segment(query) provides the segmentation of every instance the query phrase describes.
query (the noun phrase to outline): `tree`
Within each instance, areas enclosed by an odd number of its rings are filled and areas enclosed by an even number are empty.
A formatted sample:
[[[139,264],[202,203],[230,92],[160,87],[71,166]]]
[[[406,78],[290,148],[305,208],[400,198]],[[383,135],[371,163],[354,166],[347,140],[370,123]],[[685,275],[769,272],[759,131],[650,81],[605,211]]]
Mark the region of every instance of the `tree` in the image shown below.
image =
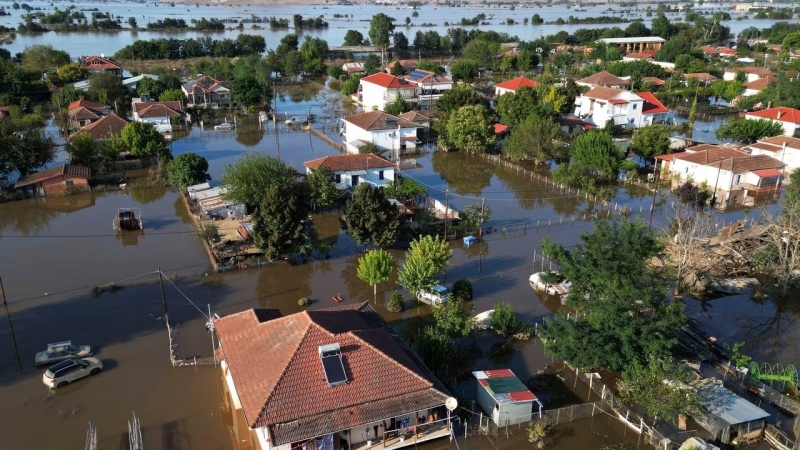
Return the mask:
[[[414,105],[404,99],[401,95],[397,95],[396,99],[392,102],[386,105],[385,110],[388,114],[398,116],[406,112],[414,110]],[[399,66],[399,64],[396,64],[395,67]]]
[[[310,198],[313,211],[318,207],[324,208],[333,204],[339,194],[339,190],[336,185],[335,180],[335,176],[331,170],[322,166],[318,166],[306,175],[306,181],[309,186],[310,192]]]
[[[389,198],[395,198],[404,202],[418,195],[427,194],[427,189],[416,180],[397,175],[393,183],[388,185],[384,186],[384,191],[388,199]]]
[[[443,94],[436,102],[436,120],[433,124],[434,129],[441,135],[446,135],[449,122],[449,117],[462,106],[473,105],[482,105],[488,108],[490,103],[482,96],[470,85],[465,84],[463,85],[457,85]]]
[[[451,70],[452,78],[470,81],[475,79],[477,77],[479,69],[477,61],[466,59],[456,61],[452,66]]]
[[[154,125],[150,123],[136,121],[128,124],[124,126],[121,133],[122,139],[132,155],[143,158],[152,157],[170,157],[171,155],[163,135],[157,131]]]
[[[631,142],[630,149],[633,153],[643,158],[647,161],[657,156],[668,153],[670,148],[669,129],[663,125],[651,124],[637,130],[634,135]]]
[[[364,38],[363,34],[356,30],[350,30],[346,31],[344,38],[343,46],[361,46],[363,42]]]
[[[134,17],[128,17],[127,22],[129,26],[131,29],[135,29],[138,28],[138,24],[136,18]]]
[[[381,63],[377,55],[371,54],[364,59],[364,70],[366,75],[370,75],[379,72],[381,69]]]
[[[298,251],[306,243],[309,224],[305,223],[309,212],[308,203],[308,189],[305,183],[294,182],[289,184],[276,183],[270,186],[265,195],[253,214],[253,241],[261,249],[268,260],[274,261],[285,255]]]
[[[396,207],[387,200],[382,189],[378,187],[373,187],[366,183],[360,183],[355,189],[353,196],[347,203],[343,221],[343,227],[355,240],[359,244],[372,243],[382,247],[389,247],[395,244],[399,238],[400,226],[399,214]]]
[[[474,323],[472,316],[473,305],[453,300],[452,298],[448,298],[444,303],[434,308],[433,313],[437,328],[449,338],[466,337],[470,334]]]
[[[569,165],[585,175],[592,175],[601,179],[612,179],[616,176],[620,161],[622,157],[621,153],[610,135],[603,131],[597,131],[593,130],[576,137],[570,149],[570,160]]]
[[[462,54],[465,59],[469,59],[474,61],[482,68],[490,68],[494,66],[494,58],[499,52],[500,45],[499,42],[491,42],[481,39],[475,39],[470,41],[462,50]]]
[[[744,118],[734,117],[729,119],[723,124],[719,126],[715,132],[715,136],[719,139],[729,139],[746,145],[767,137],[777,136],[783,134],[783,127],[781,123],[767,119],[758,119],[756,120]]]
[[[207,159],[192,152],[181,154],[169,162],[167,166],[170,183],[179,187],[182,192],[186,188],[206,181],[211,179],[207,172],[209,165]]]
[[[261,103],[263,87],[258,85],[257,81],[253,78],[248,76],[249,77],[236,77],[232,80],[231,85],[232,90],[231,99],[239,105],[255,105]]]
[[[286,187],[295,184],[301,175],[295,169],[279,159],[262,153],[245,154],[232,164],[225,165],[221,183],[227,187],[227,197],[235,202],[244,203],[251,207],[260,205],[269,192],[276,186],[282,186]]]
[[[471,105],[461,107],[450,117],[447,129],[448,142],[457,148],[470,153],[484,153],[490,151],[494,146],[496,139],[487,109],[482,105]]]
[[[59,50],[54,49],[52,45],[34,45],[26,48],[22,54],[21,65],[22,69],[32,73],[41,74],[50,71],[55,70],[60,67],[70,63],[71,59],[69,53]]]
[[[490,325],[493,330],[502,336],[507,336],[516,331],[518,327],[516,317],[510,304],[506,302],[498,302],[490,315]]]
[[[670,62],[675,62],[677,57],[681,55],[691,55],[694,43],[692,39],[684,37],[677,36],[664,43],[656,55],[656,60]]]
[[[388,281],[395,266],[394,258],[386,250],[371,250],[359,259],[359,265],[357,271],[357,276],[364,282],[373,286],[374,302],[377,298],[377,284],[384,283]]]
[[[12,118],[10,119],[0,120],[0,174],[9,174],[13,172],[18,172],[20,176],[24,176],[55,160],[56,150],[55,142],[45,134],[40,126],[31,126]]]
[[[392,37],[394,45],[394,52],[400,57],[407,57],[409,53],[409,40],[403,32],[395,32]]]
[[[360,79],[366,75],[360,74],[355,74],[350,76],[350,77],[346,82],[342,84],[341,93],[344,95],[350,95],[358,91],[360,83]]]
[[[673,36],[675,32],[675,28],[667,17],[661,12],[652,22],[651,26],[652,34],[656,36],[662,37],[663,39],[668,40]]]
[[[704,189],[701,189],[697,186],[687,181],[673,191],[677,199],[682,203],[686,205],[689,205],[696,209],[703,209],[708,201],[710,196],[709,192]]]
[[[536,423],[532,423],[527,429],[528,438],[528,442],[531,443],[534,449],[542,449],[545,447],[544,440],[547,434],[547,430],[545,426],[541,421]]]
[[[439,274],[444,271],[453,252],[447,241],[441,239],[437,236],[424,235],[411,242],[409,249],[406,253],[406,257],[403,265],[398,274],[398,283],[409,292],[416,295],[422,291],[427,291],[438,282]]]
[[[680,201],[673,204],[669,217],[669,225],[665,232],[668,249],[667,254],[675,275],[675,295],[679,295],[696,284],[698,280],[697,275],[690,273],[690,269],[700,261],[705,261],[707,257],[706,248],[700,244],[718,231],[715,227],[713,216],[710,212],[705,210],[705,203],[709,196],[705,190],[701,190],[689,183],[686,183],[676,190],[676,195]]]
[[[580,235],[581,243],[569,249],[545,239],[541,244],[544,254],[561,263],[560,271],[572,284],[566,302],[579,318],[567,318],[566,314],[560,313],[548,321],[540,332],[550,354],[567,361],[575,367],[619,371],[636,361],[645,365],[648,357],[661,358],[668,356],[675,342],[672,333],[686,321],[683,303],[678,300],[670,302],[666,297],[662,286],[650,265],[651,258],[662,256],[664,250],[657,238],[641,220],[632,221],[622,220],[611,221],[595,220],[594,231]],[[579,343],[592,342],[590,346]]]
[[[169,89],[164,91],[159,95],[158,100],[163,102],[170,101],[186,101],[186,96],[181,89]]]
[[[564,145],[558,142],[559,126],[551,120],[534,115],[523,121],[520,125],[513,129],[510,135],[504,139],[502,146],[503,154],[511,160],[522,161],[531,161],[537,164],[543,164],[552,159],[565,156]]]
[[[303,58],[303,71],[310,74],[322,74],[326,69],[325,61],[327,60],[329,52],[328,42],[320,38],[313,38],[307,35],[300,46],[299,51]]]
[[[370,28],[368,34],[372,45],[379,47],[381,50],[381,64],[384,60],[384,52],[388,49],[390,42],[390,38],[395,27],[391,18],[383,13],[378,13],[373,16],[370,22]]]
[[[398,60],[393,63],[392,62],[391,70],[391,74],[397,76],[402,76],[406,74],[405,70],[399,60]]]
[[[87,132],[79,132],[71,136],[65,147],[65,149],[70,156],[71,163],[77,164],[81,164],[92,167],[94,160],[98,153],[98,145],[92,137]]]
[[[501,95],[497,102],[497,109],[501,122],[509,127],[514,128],[531,116],[536,114],[539,110],[539,100],[537,91],[529,86],[523,86],[513,93]]]
[[[124,105],[128,103],[128,92],[121,82],[121,78],[115,74],[110,72],[103,72],[90,75],[87,93],[89,97],[101,103],[109,104],[120,103]]]
[[[697,390],[689,385],[692,380],[692,374],[686,365],[674,363],[670,358],[659,359],[651,356],[644,364],[636,361],[626,367],[622,375],[622,380],[618,382],[617,387],[620,397],[626,402],[640,406],[655,420],[661,418],[674,423],[679,415],[684,415],[700,408],[700,398]]]
[[[491,209],[487,206],[479,204],[472,204],[466,206],[460,215],[461,221],[466,230],[474,230],[489,221],[491,217]]]
[[[77,63],[69,63],[59,67],[56,72],[60,81],[63,83],[71,83],[77,81],[82,80],[86,78],[88,72],[81,64]]]

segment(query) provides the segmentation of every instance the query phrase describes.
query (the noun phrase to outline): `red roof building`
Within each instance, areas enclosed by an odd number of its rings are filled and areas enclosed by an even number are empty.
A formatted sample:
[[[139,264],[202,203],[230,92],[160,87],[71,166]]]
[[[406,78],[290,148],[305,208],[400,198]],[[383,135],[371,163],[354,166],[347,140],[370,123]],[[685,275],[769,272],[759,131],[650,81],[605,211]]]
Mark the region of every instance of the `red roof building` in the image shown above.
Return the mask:
[[[103,56],[90,56],[86,57],[83,57],[79,59],[80,64],[90,73],[96,73],[111,72],[121,77],[123,73],[122,67],[111,59]]]
[[[527,78],[524,76],[502,82],[495,85],[495,95],[498,96],[502,95],[506,93],[513,93],[518,89],[524,86],[535,88],[540,85],[538,82]]]
[[[27,197],[35,197],[54,196],[63,194],[68,189],[72,192],[85,192],[90,190],[88,181],[91,175],[91,168],[70,164],[64,164],[53,168],[44,170],[23,176],[15,184],[15,189],[22,189]]]
[[[786,107],[775,107],[757,111],[747,112],[744,118],[753,120],[764,119],[773,121],[781,124],[783,128],[785,136],[798,136],[800,133],[800,110]]]
[[[70,140],[79,133],[87,133],[95,140],[108,140],[120,138],[122,130],[129,122],[127,119],[113,113],[83,127],[77,132],[70,136]]]
[[[68,128],[71,130],[77,130],[110,114],[112,110],[110,106],[105,104],[85,100],[82,96],[77,100],[69,104],[67,108],[68,112]]]
[[[297,448],[313,440],[319,448],[342,448],[344,443],[350,448],[363,443],[378,443],[397,448],[449,435],[449,417],[444,405],[449,396],[442,385],[408,346],[403,343],[377,312],[366,303],[309,311],[283,316],[277,310],[253,309],[229,315],[214,321],[220,345],[218,350],[228,398],[232,411],[235,434],[243,427],[251,429],[234,437],[248,442],[253,448],[266,450],[285,445]]]
[[[652,93],[648,92],[638,92],[637,95],[643,100],[642,109],[642,114],[649,115],[661,114],[665,114],[669,112],[669,109],[655,97]]]
[[[510,132],[510,127],[501,123],[496,123],[494,124],[493,125],[493,130],[495,135],[499,137],[501,137]]]
[[[538,407],[538,412],[541,417],[542,406],[537,397],[509,369],[477,371],[472,373],[478,382],[477,401],[485,412],[490,415],[497,426],[506,426],[530,421],[535,403]]]

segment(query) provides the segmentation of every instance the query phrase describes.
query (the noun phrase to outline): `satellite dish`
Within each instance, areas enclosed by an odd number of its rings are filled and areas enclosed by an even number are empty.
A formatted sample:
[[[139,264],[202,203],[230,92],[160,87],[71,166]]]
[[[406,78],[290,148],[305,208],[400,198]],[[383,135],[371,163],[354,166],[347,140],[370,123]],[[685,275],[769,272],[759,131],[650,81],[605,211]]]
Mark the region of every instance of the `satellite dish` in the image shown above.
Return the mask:
[[[453,397],[448,397],[445,403],[445,407],[450,411],[454,411],[457,408],[458,404],[457,399]]]

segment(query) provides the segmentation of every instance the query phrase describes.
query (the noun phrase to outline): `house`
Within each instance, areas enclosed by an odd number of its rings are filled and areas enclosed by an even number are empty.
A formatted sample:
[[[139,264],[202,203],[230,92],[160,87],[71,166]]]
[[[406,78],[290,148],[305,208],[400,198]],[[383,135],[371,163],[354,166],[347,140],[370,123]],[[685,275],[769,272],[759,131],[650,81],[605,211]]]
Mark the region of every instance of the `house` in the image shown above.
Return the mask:
[[[228,82],[219,81],[207,76],[200,75],[195,79],[187,82],[180,87],[187,98],[188,105],[208,107],[209,106],[223,106],[231,104],[231,88]]]
[[[572,114],[567,114],[561,116],[554,119],[556,123],[560,125],[562,132],[571,134],[572,133],[579,129],[586,131],[597,128],[595,125],[591,124]]]
[[[134,121],[149,123],[153,124],[158,131],[162,133],[173,132],[172,119],[177,116],[182,117],[184,113],[181,101],[151,102],[134,101],[132,104],[133,118]]]
[[[64,191],[68,189],[73,192],[88,192],[90,189],[88,181],[91,175],[91,168],[69,164],[64,164],[59,166],[26,175],[20,178],[14,185],[15,189],[22,189],[26,197],[40,197],[61,195]]]
[[[90,73],[99,73],[110,72],[115,74],[120,77],[122,77],[123,73],[122,67],[111,59],[102,55],[100,56],[88,56],[79,58],[79,62],[82,66],[85,69]]]
[[[656,123],[665,123],[669,109],[662,103],[650,92],[639,92],[635,94],[643,100],[642,107],[643,123],[646,125]]]
[[[155,80],[159,79],[159,75],[145,74],[140,74],[140,75],[133,77],[126,78],[122,80],[122,85],[132,94],[136,92],[139,82],[143,79],[147,78]]]
[[[529,79],[523,76],[510,80],[504,81],[495,85],[495,96],[499,97],[500,96],[507,93],[513,93],[521,87],[526,86],[533,88],[536,88],[539,84],[538,82]]]
[[[342,64],[342,69],[348,76],[354,74],[358,73],[362,73],[365,71],[364,67],[364,63],[360,62],[351,62]]]
[[[582,86],[586,86],[591,88],[598,87],[618,89],[626,89],[631,86],[630,82],[614,75],[606,71],[603,71],[576,81],[576,84]]]
[[[654,91],[660,88],[666,84],[666,82],[656,77],[642,77],[641,81],[643,82],[641,83],[650,83],[652,86]]]
[[[748,147],[750,155],[768,155],[785,164],[784,173],[788,174],[793,172],[800,167],[800,139],[795,137],[780,136],[776,136],[758,140],[757,142],[749,145]]]
[[[796,136],[800,135],[800,110],[784,107],[775,107],[757,111],[749,112],[745,114],[745,119],[753,119],[751,120],[766,119],[779,123],[783,126],[785,136]]]
[[[217,187],[195,192],[195,199],[201,211],[201,217],[207,218],[216,217],[235,219],[245,217],[247,213],[246,205],[242,203],[237,203],[226,197],[227,189],[224,187]]]
[[[708,73],[704,73],[687,73],[683,75],[684,79],[697,79],[698,81],[707,85],[712,82],[718,80],[718,78]]]
[[[399,77],[381,72],[364,77],[360,80],[359,91],[353,95],[354,100],[363,105],[364,109],[368,111],[372,109],[385,110],[387,104],[394,102],[398,98],[402,98],[407,101],[417,103],[417,109],[432,109],[437,99],[453,87],[452,79],[438,75],[432,72],[421,70],[414,70],[408,75]]]
[[[86,100],[81,96],[75,101],[69,104],[67,108],[68,112],[68,128],[71,130],[77,130],[110,114],[112,110],[110,106],[105,104]]]
[[[660,50],[662,45],[667,41],[660,37],[624,37],[622,38],[605,38],[597,40],[608,45],[617,45],[624,53],[640,52],[647,50],[652,50],[656,51]]]
[[[302,312],[284,316],[276,309],[251,309],[216,319],[214,323],[220,346],[218,350],[224,389],[223,395],[232,415],[228,425],[238,449],[283,450],[311,448],[322,449],[394,449],[411,446],[450,435],[450,415],[444,404],[454,405],[445,389],[410,348],[403,343],[378,313],[367,302]]]
[[[644,118],[642,114],[643,100],[639,95],[629,91],[604,87],[596,87],[576,98],[575,115],[581,119],[598,127],[604,127],[608,121],[613,121],[614,125],[638,128],[645,125]]]
[[[770,156],[764,155],[751,155],[737,147],[704,144],[688,148],[685,152],[659,156],[655,158],[662,168],[661,173],[672,177],[674,185],[689,181],[697,185],[704,185],[710,190],[717,206],[721,208],[740,205],[750,206],[761,200],[772,200],[778,195],[783,179],[784,163]]]
[[[532,421],[533,413],[542,414],[542,404],[534,394],[508,369],[492,370],[471,372],[477,381],[477,401],[486,414],[492,417],[495,424],[499,427]],[[534,403],[537,407],[534,412]]]
[[[743,71],[746,75],[746,82],[751,82],[767,76],[775,76],[776,74],[770,70],[762,67],[739,67],[726,69],[723,75],[723,80],[728,81],[732,81],[736,79],[736,74]]]
[[[187,194],[191,200],[196,200],[196,196],[198,192],[205,191],[212,188],[208,182],[198,184],[187,187]]]
[[[401,149],[415,148],[419,142],[418,131],[421,127],[416,123],[378,110],[342,117],[342,131],[346,148],[349,153],[358,153],[360,147],[368,143],[376,145],[380,149],[398,153]]]
[[[763,434],[766,425],[765,420],[770,414],[724,387],[721,381],[716,379],[705,379],[698,382],[698,391],[700,403],[703,407],[698,409],[692,416],[699,425],[711,434],[714,440],[718,440],[724,444],[730,444],[734,439],[741,444],[755,438],[760,438]]]
[[[701,51],[702,51],[705,57],[721,57],[725,58],[734,57],[738,56],[738,52],[728,47],[722,46],[710,46],[706,45],[706,46],[701,47]]]
[[[353,154],[349,155],[328,156],[304,162],[308,174],[318,167],[324,167],[333,173],[337,186],[341,189],[353,188],[360,183],[367,183],[374,186],[381,187],[395,181],[395,163],[377,155],[371,154]]]
[[[403,69],[404,73],[408,74],[415,70],[417,70],[418,66],[418,60],[396,60],[391,62],[386,66],[385,71],[388,74],[392,74],[392,70],[394,70],[394,66],[399,63]]]
[[[764,90],[768,86],[777,82],[779,80],[774,76],[769,75],[744,84],[745,89],[742,95],[746,97],[752,96],[757,94]]]
[[[113,113],[83,127],[75,133],[70,136],[70,139],[78,133],[86,133],[92,137],[95,141],[103,141],[121,138],[122,129],[130,122],[126,119]]]
[[[435,120],[435,110],[431,109],[427,110],[418,110],[406,112],[399,115],[398,117],[402,118],[409,121],[413,122],[422,127],[426,128],[430,128],[431,123]]]

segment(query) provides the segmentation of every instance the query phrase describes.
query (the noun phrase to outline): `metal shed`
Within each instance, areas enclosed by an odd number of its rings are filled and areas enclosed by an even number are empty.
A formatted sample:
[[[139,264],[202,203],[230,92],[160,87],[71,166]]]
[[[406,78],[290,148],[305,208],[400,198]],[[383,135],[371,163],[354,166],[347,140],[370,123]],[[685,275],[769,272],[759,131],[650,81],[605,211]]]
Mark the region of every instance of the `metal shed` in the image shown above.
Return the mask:
[[[768,413],[750,402],[724,387],[719,380],[707,380],[699,382],[699,393],[701,403],[705,409],[705,413],[697,413],[693,417],[701,426],[712,434],[715,439],[719,439],[722,443],[741,442],[760,435],[765,425],[764,419],[770,417]]]
[[[478,384],[477,393],[477,401],[485,412],[490,415],[497,426],[505,426],[530,421],[535,403],[541,418],[542,405],[534,394],[508,369],[473,371],[473,375],[477,380]]]

